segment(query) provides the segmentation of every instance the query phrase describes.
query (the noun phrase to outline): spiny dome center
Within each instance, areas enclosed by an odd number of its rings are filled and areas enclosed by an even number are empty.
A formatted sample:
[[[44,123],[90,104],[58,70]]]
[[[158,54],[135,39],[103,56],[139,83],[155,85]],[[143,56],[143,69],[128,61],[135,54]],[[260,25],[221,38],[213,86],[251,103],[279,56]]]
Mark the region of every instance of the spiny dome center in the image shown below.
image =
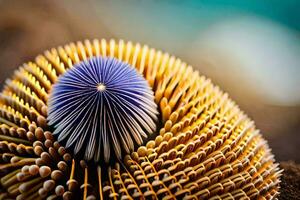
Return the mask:
[[[101,92],[105,91],[106,87],[103,83],[99,83],[97,86],[97,90],[100,92]]]
[[[58,79],[57,83],[53,86],[48,103],[49,108],[48,117],[48,124],[54,128],[53,134],[57,137],[58,141],[63,144],[68,148],[73,150],[74,154],[84,158],[86,161],[93,159],[97,162],[104,160],[109,163],[111,156],[111,151],[119,158],[123,155],[129,153],[134,150],[134,146],[142,144],[147,136],[156,130],[157,113],[157,106],[154,100],[153,92],[144,78],[135,68],[114,58],[95,57],[76,64]]]

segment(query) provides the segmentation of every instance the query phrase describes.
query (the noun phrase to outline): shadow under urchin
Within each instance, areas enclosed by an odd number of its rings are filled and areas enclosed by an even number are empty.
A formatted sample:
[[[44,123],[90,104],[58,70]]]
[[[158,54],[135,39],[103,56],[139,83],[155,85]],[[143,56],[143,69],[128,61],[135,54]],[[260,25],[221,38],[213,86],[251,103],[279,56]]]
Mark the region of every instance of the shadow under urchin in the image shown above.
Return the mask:
[[[49,98],[48,123],[53,130],[53,134],[61,144],[73,152],[76,157],[88,161],[93,160],[99,164],[108,163],[113,164],[115,159],[121,160],[123,155],[131,153],[135,147],[142,145],[146,140],[147,137],[152,135],[157,130],[158,116],[157,106],[154,100],[153,92],[145,79],[131,66],[114,58],[104,57],[93,57],[79,63],[60,77],[58,81],[53,87]]]

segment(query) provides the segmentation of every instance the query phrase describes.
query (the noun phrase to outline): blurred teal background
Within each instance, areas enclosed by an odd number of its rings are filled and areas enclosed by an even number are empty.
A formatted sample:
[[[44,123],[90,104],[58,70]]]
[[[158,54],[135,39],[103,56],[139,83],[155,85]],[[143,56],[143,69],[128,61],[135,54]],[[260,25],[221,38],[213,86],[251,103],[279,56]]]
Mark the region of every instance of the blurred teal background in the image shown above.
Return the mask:
[[[191,65],[202,74],[210,78],[233,98],[240,106],[255,122],[269,142],[279,160],[294,160],[300,163],[300,156],[297,152],[300,144],[300,31],[300,1],[296,0],[283,1],[277,0],[246,0],[242,1],[226,0],[113,0],[109,1],[89,0],[77,0],[71,1],[47,0],[43,1],[33,0],[24,1],[10,0],[0,0],[0,67],[1,71],[0,82],[2,86],[5,78],[9,77],[16,68],[24,62],[31,60],[38,54],[47,49],[73,41],[97,38],[111,38],[129,40],[169,52]]]
[[[162,48],[168,45],[175,47],[174,51],[185,47],[196,38],[205,30],[213,24],[223,20],[243,17],[244,16],[250,16],[261,17],[267,20],[270,20],[288,27],[294,30],[299,30],[300,26],[300,11],[299,13],[300,3],[298,0],[290,0],[286,1],[274,0],[247,0],[243,1],[235,0],[163,0],[152,0],[148,1],[144,0],[106,1],[96,1],[90,0],[86,7],[90,7],[92,12],[96,13],[101,21],[105,23],[106,27],[114,33],[121,36],[125,39],[129,40],[131,39],[153,44]],[[114,25],[110,24],[113,21],[117,23]],[[67,8],[69,2],[65,2]],[[80,7],[79,12],[84,10]]]

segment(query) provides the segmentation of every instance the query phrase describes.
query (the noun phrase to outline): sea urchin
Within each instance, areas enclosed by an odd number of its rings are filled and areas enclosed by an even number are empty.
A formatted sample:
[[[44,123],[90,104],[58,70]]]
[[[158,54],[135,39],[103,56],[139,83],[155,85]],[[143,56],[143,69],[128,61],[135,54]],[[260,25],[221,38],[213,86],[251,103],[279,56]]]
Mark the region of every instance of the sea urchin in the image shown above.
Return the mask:
[[[134,143],[140,146],[149,133],[151,134],[156,128],[157,114],[157,107],[154,101],[153,92],[144,78],[131,66],[114,58],[109,58],[95,57],[74,65],[74,67],[61,76],[58,81],[53,87],[48,103],[49,108],[48,115],[49,125],[54,125],[55,130],[53,134],[58,136],[58,142],[66,141],[64,146],[68,148],[74,146],[74,153],[77,154],[80,150],[84,148],[84,156],[85,160],[90,160],[94,157],[94,161],[100,161],[101,151],[104,159],[107,163],[110,158],[110,145],[112,145],[117,158],[121,159],[122,152],[128,154],[134,150]]]
[[[265,140],[255,127],[254,122],[247,117],[231,99],[208,79],[201,75],[179,59],[139,44],[101,40],[72,43],[63,47],[54,48],[36,57],[35,62],[26,63],[16,71],[12,79],[8,79],[0,97],[0,199],[32,200],[37,199],[82,199],[86,200],[99,199],[161,199],[165,200],[176,199],[192,200],[199,199],[274,199],[278,194],[281,172]],[[110,160],[107,145],[112,146],[118,157],[115,162],[104,163]],[[157,129],[149,138],[145,137]],[[86,162],[94,158],[97,162]],[[156,117],[156,108],[159,113]]]

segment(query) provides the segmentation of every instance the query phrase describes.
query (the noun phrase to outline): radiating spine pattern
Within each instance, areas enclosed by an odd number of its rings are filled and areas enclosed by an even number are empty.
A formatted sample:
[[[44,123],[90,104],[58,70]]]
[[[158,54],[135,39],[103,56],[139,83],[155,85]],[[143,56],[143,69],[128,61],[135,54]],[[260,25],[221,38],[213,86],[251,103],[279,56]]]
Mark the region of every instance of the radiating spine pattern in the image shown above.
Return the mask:
[[[224,92],[181,60],[170,55],[139,44],[121,41],[87,40],[52,49],[36,57],[35,61],[24,64],[15,73],[12,78],[7,80],[0,97],[0,199],[16,199],[20,200],[43,199],[82,199],[86,200],[99,199],[210,199],[274,199],[278,194],[281,171],[275,161],[266,142],[253,123]],[[95,57],[114,58],[135,68],[144,78],[152,89],[159,114],[158,130],[156,136],[140,142],[133,151],[126,152],[124,144],[120,143],[123,158],[111,165],[101,164],[101,159],[97,162],[88,162],[74,157],[74,153],[57,141],[56,135],[48,123],[50,107],[55,108],[48,101],[55,85],[67,73],[83,61],[87,62]],[[103,90],[106,86],[100,84],[96,89]],[[86,144],[83,148],[91,148]]]
[[[52,135],[58,135],[58,142],[66,141],[64,146],[68,148],[72,146],[75,154],[82,153],[87,161],[93,159],[97,162],[103,160],[108,163],[110,160],[110,146],[112,146],[117,159],[121,160],[122,156],[122,150],[127,154],[131,153],[134,149],[134,144],[142,145],[144,139],[150,134],[156,131],[157,111],[157,106],[154,101],[154,95],[146,80],[131,66],[114,58],[109,58],[95,57],[74,65],[74,67],[61,76],[56,84],[52,87],[52,91],[48,103],[48,117],[49,121],[48,125],[55,125],[55,130]]]

